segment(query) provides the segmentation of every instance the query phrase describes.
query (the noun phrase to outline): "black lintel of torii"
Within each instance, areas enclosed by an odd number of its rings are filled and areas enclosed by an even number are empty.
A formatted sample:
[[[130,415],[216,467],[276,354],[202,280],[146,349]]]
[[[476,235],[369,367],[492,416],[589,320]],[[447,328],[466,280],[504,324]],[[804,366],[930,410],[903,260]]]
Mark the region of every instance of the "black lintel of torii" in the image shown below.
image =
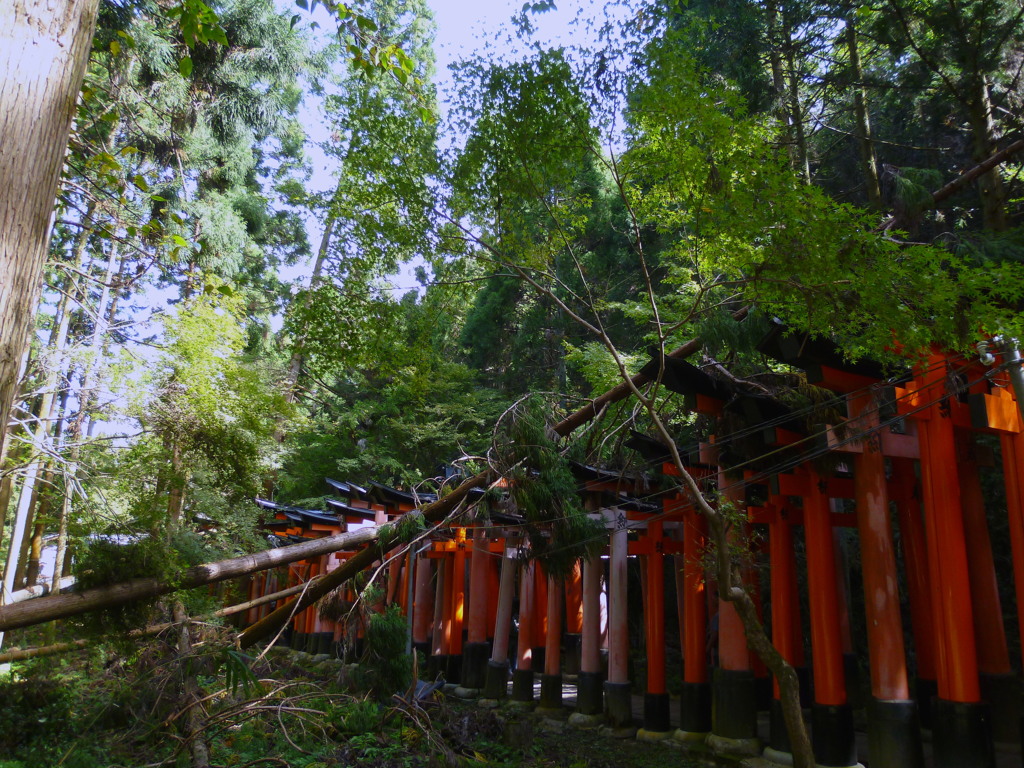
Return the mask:
[[[363,520],[367,520],[371,521],[375,519],[375,510],[364,507],[355,507],[336,499],[329,499],[326,502],[328,506],[339,514],[345,517],[355,517]]]
[[[792,331],[779,321],[773,321],[770,330],[757,346],[758,350],[769,357],[805,371],[809,383],[816,384],[824,379],[823,368],[829,368],[869,379],[880,381],[895,381],[908,379],[911,375],[907,369],[893,369],[873,359],[861,358],[856,361],[850,361],[832,340]]]
[[[414,509],[437,500],[436,494],[428,493],[415,494],[397,489],[375,482],[370,482],[369,496],[376,501],[387,506],[393,506],[401,504],[411,505]]]
[[[734,383],[713,377],[687,361],[665,356],[663,360],[665,368],[662,383],[669,390],[691,398],[699,395],[721,402],[724,410],[738,415],[749,424],[772,421],[778,426],[799,433],[804,431],[799,420],[789,418],[793,411],[773,397],[755,394],[740,388]],[[656,355],[640,372],[651,378],[657,378],[659,371],[659,359]],[[697,407],[695,402],[692,407]]]
[[[257,498],[255,501],[258,506],[274,513],[283,515],[288,520],[301,525],[314,523],[332,526],[338,526],[340,522],[337,515],[320,510],[312,510],[281,504],[268,500]]]
[[[366,500],[368,493],[367,489],[347,481],[339,481],[329,478],[325,478],[325,483],[337,493],[350,499]]]
[[[661,362],[665,363],[661,383],[671,391],[688,396],[698,394],[724,401],[728,400],[736,393],[726,383],[713,378],[694,365],[684,360],[660,355],[655,352],[651,360],[641,369],[640,373],[652,380],[656,380],[661,372]]]

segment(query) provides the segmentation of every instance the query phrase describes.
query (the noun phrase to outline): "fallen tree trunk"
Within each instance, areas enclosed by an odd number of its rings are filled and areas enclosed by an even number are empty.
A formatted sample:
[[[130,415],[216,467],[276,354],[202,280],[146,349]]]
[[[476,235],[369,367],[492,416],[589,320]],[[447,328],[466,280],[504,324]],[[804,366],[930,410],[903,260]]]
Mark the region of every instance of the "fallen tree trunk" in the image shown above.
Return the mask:
[[[963,173],[939,189],[932,193],[930,207],[934,207],[962,189],[969,184],[1001,164],[1014,154],[1024,150],[1024,138],[1012,143],[1003,149],[995,153],[977,165]],[[895,228],[898,224],[900,219],[896,216],[892,216],[884,221],[879,228],[882,232]]]
[[[0,664],[57,654],[70,651],[82,650],[95,640],[83,639],[78,639],[73,641],[58,643],[51,645],[28,648],[13,649],[0,654]],[[306,588],[306,582],[298,585],[242,603],[220,609],[214,612],[213,616],[222,617],[232,615],[260,605],[290,596],[300,592]],[[133,630],[128,634],[133,637],[144,636],[158,633],[171,627],[174,623],[165,623],[138,630]]]
[[[566,437],[579,427],[593,419],[607,406],[631,396],[635,387],[640,387],[651,381],[651,377],[639,372],[628,381],[624,381],[599,396],[555,425],[553,429],[560,437]],[[665,357],[684,359],[698,351],[703,343],[701,339],[695,338],[668,352]],[[744,307],[733,313],[733,320],[740,321],[745,319],[749,313],[750,307]]]
[[[232,615],[277,600],[297,594],[307,588],[307,581],[289,588],[241,603],[223,608],[214,612],[213,616],[222,617]]]
[[[13,604],[23,602],[27,600],[34,599],[48,595],[51,590],[50,584],[38,584],[19,590],[13,592],[5,604]],[[73,586],[76,580],[74,576],[68,576],[60,578],[59,591],[63,592]]]
[[[387,528],[384,535],[380,536],[374,545],[360,551],[335,570],[311,580],[298,600],[281,606],[242,632],[238,637],[239,647],[246,648],[275,633],[291,618],[368,567],[399,542],[394,528]],[[492,473],[484,471],[465,481],[450,493],[442,498],[408,514],[421,515],[426,523],[439,523],[465,499],[470,490],[488,485]]]
[[[293,562],[363,545],[377,539],[378,528],[369,527],[354,531],[194,567],[187,570],[176,579],[141,578],[130,581],[68,594],[53,595],[10,605],[0,606],[0,631],[20,628],[157,596],[243,576]]]
[[[89,638],[91,639],[81,639],[44,646],[25,648],[16,648],[0,654],[0,664],[29,659],[43,657],[65,652],[83,650],[99,639]],[[129,637],[141,637],[158,634],[174,626],[174,622],[166,622],[160,624],[130,631]]]

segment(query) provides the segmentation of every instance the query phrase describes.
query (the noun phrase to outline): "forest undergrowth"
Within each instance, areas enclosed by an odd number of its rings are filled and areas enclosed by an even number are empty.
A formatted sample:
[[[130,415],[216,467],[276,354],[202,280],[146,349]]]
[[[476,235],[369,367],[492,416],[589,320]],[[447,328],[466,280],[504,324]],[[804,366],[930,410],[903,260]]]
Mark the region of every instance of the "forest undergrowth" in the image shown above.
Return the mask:
[[[160,766],[195,766],[195,740],[202,739],[209,768],[323,768],[366,764],[381,768],[487,766],[571,768],[629,766],[680,767],[681,754],[671,747],[604,738],[526,713],[488,709],[440,693],[418,702],[408,688],[404,693],[382,697],[373,692],[379,678],[372,657],[355,666],[278,646],[259,656],[247,657],[227,649],[223,627],[194,625],[193,654],[181,656],[175,627],[134,646],[95,646],[81,652],[15,663],[0,669],[0,768],[156,768]],[[199,695],[187,700],[185,679],[195,680]],[[199,730],[189,733],[189,713],[199,711]]]

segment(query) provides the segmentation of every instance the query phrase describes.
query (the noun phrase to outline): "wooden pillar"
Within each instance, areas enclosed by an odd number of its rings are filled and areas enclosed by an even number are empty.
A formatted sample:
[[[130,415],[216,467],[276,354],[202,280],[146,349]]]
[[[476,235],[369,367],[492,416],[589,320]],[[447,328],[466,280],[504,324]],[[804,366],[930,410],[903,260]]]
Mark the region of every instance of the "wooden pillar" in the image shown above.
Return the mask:
[[[603,700],[601,662],[601,583],[603,571],[603,563],[600,557],[594,557],[583,564],[581,653],[580,668],[577,684],[577,711],[584,715],[599,715],[603,710]]]
[[[582,564],[577,561],[565,582],[565,605],[566,621],[564,643],[565,641],[565,659],[563,668],[565,674],[572,675],[578,674],[580,667],[580,648],[583,616],[582,599]]]
[[[644,700],[644,712],[643,731],[648,737],[653,734],[668,734],[670,727],[670,701],[666,686],[665,603],[663,548],[663,522],[659,519],[652,519],[648,524],[646,537],[650,546],[644,562],[647,588],[644,610],[646,618],[647,685]]]
[[[466,565],[467,551],[466,528],[460,527],[455,529],[455,551],[449,559],[450,577],[447,581],[450,601],[448,644],[449,643],[447,672],[446,679],[451,683],[461,683],[463,644],[463,632],[465,624],[466,594]]]
[[[542,674],[545,666],[548,621],[547,620],[548,579],[540,563],[535,563],[534,570],[535,582],[534,586],[535,592],[533,634],[532,666],[535,673]]]
[[[793,666],[797,666],[798,649],[802,644],[798,620],[794,615],[799,606],[795,555],[792,526],[786,516],[786,499],[780,496],[772,496],[768,502],[773,514],[769,529],[769,560],[772,643],[786,661]],[[773,679],[773,699],[770,712],[769,750],[784,755],[790,754],[792,750],[782,711],[778,681]]]
[[[474,529],[472,544],[472,556],[470,560],[470,581],[468,631],[467,644],[463,650],[462,683],[463,689],[478,690],[484,688],[488,658],[487,627],[488,605],[489,601],[487,576],[490,557],[488,550],[488,540],[486,528],[479,526]]]
[[[751,668],[751,656],[740,617],[732,603],[719,598],[717,611],[719,666],[715,671],[712,684],[713,714],[713,726],[707,742],[717,751],[750,754],[761,752],[757,729],[757,686],[755,674]],[[740,513],[745,513],[745,488],[741,480],[732,479],[721,469],[718,474],[719,493]]]
[[[496,604],[494,637],[491,657],[488,663],[484,695],[488,699],[498,699],[506,697],[509,666],[509,650],[517,565],[516,541],[505,539],[501,564],[501,573]]]
[[[606,711],[613,728],[629,728],[632,722],[631,699],[631,687],[628,677],[628,663],[629,649],[627,589],[628,571],[627,567],[628,547],[628,520],[623,510],[610,510],[610,521],[612,528],[610,539],[608,608],[609,614],[609,653],[608,678],[605,687]]]
[[[535,597],[535,563],[529,560],[521,567],[519,617],[519,625],[516,669],[513,675],[513,700],[523,702],[533,702],[533,682],[532,651],[534,639]]]
[[[545,647],[545,662],[541,683],[540,708],[561,712],[562,702],[561,645],[564,584],[559,579],[549,576],[547,580],[547,598],[546,603],[547,631]]]
[[[878,413],[878,401],[870,391],[849,397],[849,414],[865,435],[860,451],[853,459],[856,510],[862,562],[872,699],[869,704],[868,732],[871,760],[887,768],[924,766],[916,702],[911,699],[903,634],[895,550],[893,540]]]
[[[707,520],[691,506],[684,511],[683,548],[683,610],[681,634],[684,679],[681,693],[680,732],[691,735],[694,740],[699,740],[711,730],[711,687],[707,654],[708,640],[708,619],[706,585],[703,566],[703,559],[706,546]]]
[[[928,369],[919,380],[918,391],[924,410],[918,425],[922,467],[926,533],[938,643],[938,696],[932,712],[936,768],[991,768],[995,762],[989,709],[981,700],[974,621],[960,491],[960,476],[952,414],[956,404],[947,389],[947,371],[943,360],[933,355]]]
[[[450,612],[450,600],[448,595],[450,572],[448,567],[451,557],[444,555],[436,561],[435,601],[434,608],[433,653],[430,661],[429,670],[432,677],[443,676],[447,673],[449,647],[450,625],[448,619]]]
[[[813,713],[814,750],[817,762],[823,766],[851,766],[857,763],[852,711],[847,700],[843,659],[843,646],[831,511],[825,481],[810,470],[805,470],[804,519],[806,542],[815,702]]]
[[[909,459],[893,459],[893,486],[897,510],[911,618],[917,674],[916,694],[923,724],[930,727],[931,698],[937,694],[937,655],[933,606],[929,582],[929,567],[923,516],[920,504],[914,461]]]
[[[413,643],[415,649],[429,656],[429,650],[430,632],[434,611],[433,570],[432,560],[423,554],[419,554],[415,570],[415,584],[413,602]]]
[[[981,696],[991,706],[993,738],[998,742],[1020,742],[1020,683],[1012,671],[984,500],[975,446],[965,441],[962,446],[960,467],[961,493],[974,620]]]

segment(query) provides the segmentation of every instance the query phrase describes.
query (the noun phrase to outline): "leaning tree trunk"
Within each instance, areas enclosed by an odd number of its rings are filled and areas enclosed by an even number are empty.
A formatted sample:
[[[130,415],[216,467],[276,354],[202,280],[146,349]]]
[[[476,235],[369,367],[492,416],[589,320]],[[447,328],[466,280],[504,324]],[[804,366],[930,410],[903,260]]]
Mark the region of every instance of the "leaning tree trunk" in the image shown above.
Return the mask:
[[[98,8],[98,0],[6,0],[0,4],[0,191],[0,296],[0,464],[6,452],[5,429],[17,391],[20,363],[26,346],[38,298],[43,264],[48,250],[55,197],[77,99],[86,70]]]

